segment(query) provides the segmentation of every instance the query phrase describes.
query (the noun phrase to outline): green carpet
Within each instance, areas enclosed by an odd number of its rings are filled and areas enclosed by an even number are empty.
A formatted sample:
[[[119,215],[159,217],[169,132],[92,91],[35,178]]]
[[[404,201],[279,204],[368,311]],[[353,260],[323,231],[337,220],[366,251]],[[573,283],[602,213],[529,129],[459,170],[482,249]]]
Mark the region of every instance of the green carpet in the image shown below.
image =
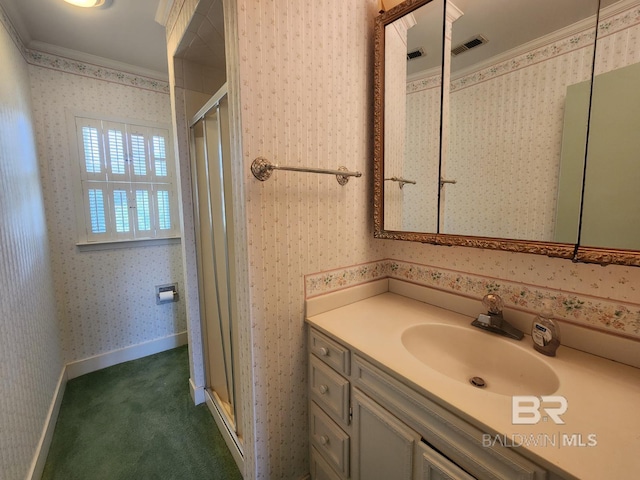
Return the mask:
[[[104,369],[69,381],[67,385],[42,479],[87,480],[207,479],[234,480],[242,477],[205,404],[195,406],[189,394],[188,381],[189,376],[187,350],[186,346]]]

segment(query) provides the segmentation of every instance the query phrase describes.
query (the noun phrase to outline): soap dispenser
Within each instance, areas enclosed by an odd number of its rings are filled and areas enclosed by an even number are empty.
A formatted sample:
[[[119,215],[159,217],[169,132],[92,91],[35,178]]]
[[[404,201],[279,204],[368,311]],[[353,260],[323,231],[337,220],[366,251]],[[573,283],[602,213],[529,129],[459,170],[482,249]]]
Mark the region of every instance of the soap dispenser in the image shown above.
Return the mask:
[[[557,348],[560,346],[560,333],[558,325],[553,319],[552,305],[550,300],[544,300],[541,313],[533,319],[531,334],[533,342],[533,346],[536,351],[548,356],[555,356]]]

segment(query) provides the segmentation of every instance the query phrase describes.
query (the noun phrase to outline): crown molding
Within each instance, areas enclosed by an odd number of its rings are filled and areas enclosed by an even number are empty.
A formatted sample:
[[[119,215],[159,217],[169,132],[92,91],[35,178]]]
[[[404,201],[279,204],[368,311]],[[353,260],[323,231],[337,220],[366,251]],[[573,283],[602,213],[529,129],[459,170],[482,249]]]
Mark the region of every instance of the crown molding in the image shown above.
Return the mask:
[[[438,65],[427,70],[422,70],[418,72],[411,74],[407,75],[407,83],[421,80],[428,79],[435,76],[441,76],[442,72],[442,66]]]
[[[453,23],[465,14],[463,11],[450,1],[446,5],[445,9],[446,21]]]
[[[38,41],[32,40],[19,13],[15,7],[14,0],[0,0],[0,22],[14,42],[26,61],[30,64],[83,75],[161,92],[168,93],[168,73],[161,72],[74,50]],[[165,7],[169,10],[174,0],[160,0],[170,4]]]
[[[57,55],[35,50],[26,49],[26,62],[32,65],[40,67],[59,71],[70,74],[82,76],[97,80],[101,80],[126,86],[148,90],[166,94],[169,94],[169,82],[119,70],[67,58]]]
[[[556,54],[583,47],[586,41],[593,40],[594,32],[589,34],[589,30],[593,30],[595,18],[593,16],[526,43],[456,72],[452,76],[452,82],[458,82],[465,83],[464,79],[484,70],[490,69],[504,73],[504,68],[499,68],[519,57],[562,43],[566,48],[557,50]],[[640,5],[640,0],[622,0],[602,9],[599,20],[599,30],[603,30],[605,26],[611,26],[613,20],[621,16],[629,23],[638,23],[626,16],[632,9]],[[437,80],[434,76],[439,76],[441,67],[435,67],[429,70],[414,73],[408,77],[408,92],[425,89],[430,86],[437,86]],[[527,60],[521,64],[509,66],[516,69],[528,65]],[[535,61],[532,57],[529,61]]]
[[[482,70],[496,64],[500,64],[530,52],[544,48],[567,39],[567,38],[580,35],[591,30],[595,33],[595,15],[580,21],[518,46],[470,66],[464,69],[460,69],[451,75],[452,81],[466,76],[474,72]]]
[[[0,20],[9,31],[13,33],[14,41],[21,44],[21,50],[25,47],[27,43],[31,41],[31,37],[25,24],[15,5],[15,0],[2,0],[0,3]]]
[[[71,60],[92,65],[120,71],[120,72],[133,74],[165,82],[168,82],[168,74],[102,57],[38,41],[33,41],[28,44],[28,49],[34,51],[61,57]]]
[[[600,15],[600,22],[609,18],[610,17],[626,11],[636,6],[640,5],[640,0],[620,0],[615,3],[606,7],[602,8]]]
[[[5,4],[0,3],[0,23],[14,43],[16,47],[25,60],[27,59],[27,54],[28,50],[26,47],[19,29],[22,29],[28,37],[28,32],[22,22],[21,17],[14,8],[13,4],[10,2]],[[16,28],[16,24],[20,26]]]

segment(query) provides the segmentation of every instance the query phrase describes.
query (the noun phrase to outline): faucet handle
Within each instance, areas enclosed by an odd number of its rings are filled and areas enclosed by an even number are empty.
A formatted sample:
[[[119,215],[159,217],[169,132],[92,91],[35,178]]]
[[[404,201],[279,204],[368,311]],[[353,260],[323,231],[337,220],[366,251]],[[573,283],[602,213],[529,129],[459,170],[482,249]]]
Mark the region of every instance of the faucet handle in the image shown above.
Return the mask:
[[[495,314],[501,314],[504,306],[504,302],[500,296],[496,294],[487,294],[483,297],[482,304],[487,308],[490,313]]]

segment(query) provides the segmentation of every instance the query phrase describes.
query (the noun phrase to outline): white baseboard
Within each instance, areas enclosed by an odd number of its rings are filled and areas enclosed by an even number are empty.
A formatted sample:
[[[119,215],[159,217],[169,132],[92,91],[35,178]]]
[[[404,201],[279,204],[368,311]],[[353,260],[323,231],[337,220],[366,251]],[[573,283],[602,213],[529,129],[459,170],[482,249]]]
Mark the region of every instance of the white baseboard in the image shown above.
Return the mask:
[[[207,405],[222,436],[240,471],[244,474],[244,455],[239,444],[239,440],[236,434],[229,425],[224,415],[219,408],[211,393],[205,389],[204,391]]]
[[[206,401],[205,390],[203,386],[197,387],[193,382],[192,378],[189,378],[189,385],[191,397],[195,404],[198,405]]]
[[[67,382],[67,371],[65,365],[62,369],[45,421],[42,433],[39,441],[27,476],[27,480],[40,480],[42,476],[52,440],[54,431]]]
[[[187,344],[187,331],[143,343],[108,352],[84,359],[66,364],[68,380],[89,373],[124,362],[141,358],[158,353]]]
[[[181,346],[187,344],[187,332],[182,332],[167,337],[109,352],[85,359],[70,363],[64,366],[60,375],[45,421],[42,433],[28,473],[26,477],[27,480],[40,480],[44,469],[67,382],[70,379],[114,365],[128,361],[133,360]],[[205,401],[203,388],[201,391],[202,399],[201,403]]]

